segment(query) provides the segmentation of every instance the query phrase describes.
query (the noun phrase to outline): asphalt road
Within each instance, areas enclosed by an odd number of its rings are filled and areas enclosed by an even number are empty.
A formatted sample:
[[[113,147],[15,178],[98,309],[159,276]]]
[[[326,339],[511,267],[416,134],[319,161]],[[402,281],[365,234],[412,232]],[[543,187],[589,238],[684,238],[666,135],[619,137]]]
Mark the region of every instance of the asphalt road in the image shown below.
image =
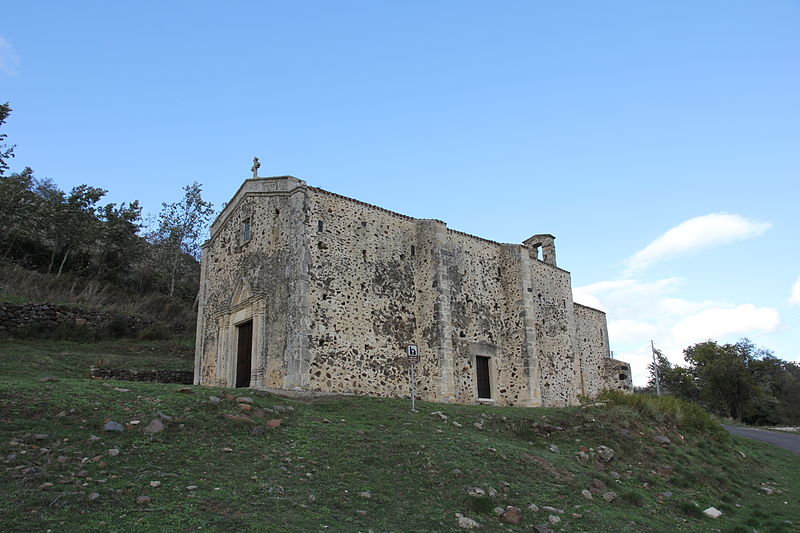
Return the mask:
[[[756,440],[767,442],[791,451],[800,455],[800,434],[780,432],[765,430],[724,425],[725,429],[733,434],[738,435]]]

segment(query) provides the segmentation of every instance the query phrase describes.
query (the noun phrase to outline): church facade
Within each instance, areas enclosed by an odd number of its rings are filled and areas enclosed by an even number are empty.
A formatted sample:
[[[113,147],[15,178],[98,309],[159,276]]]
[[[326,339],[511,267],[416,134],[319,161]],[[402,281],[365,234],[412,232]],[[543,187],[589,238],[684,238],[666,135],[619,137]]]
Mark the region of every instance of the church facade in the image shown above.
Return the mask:
[[[450,229],[440,220],[417,219],[307,185],[306,181],[285,177],[247,179],[211,227],[211,238],[203,245],[195,365],[195,383],[215,386],[296,389],[394,397],[410,397],[407,345],[417,345],[421,361],[416,365],[417,397],[428,401],[536,406],[575,405],[579,395],[593,396],[605,389],[631,389],[630,365],[610,357],[605,313],[573,302],[570,274],[556,265],[554,236],[540,233],[519,244],[498,243]]]

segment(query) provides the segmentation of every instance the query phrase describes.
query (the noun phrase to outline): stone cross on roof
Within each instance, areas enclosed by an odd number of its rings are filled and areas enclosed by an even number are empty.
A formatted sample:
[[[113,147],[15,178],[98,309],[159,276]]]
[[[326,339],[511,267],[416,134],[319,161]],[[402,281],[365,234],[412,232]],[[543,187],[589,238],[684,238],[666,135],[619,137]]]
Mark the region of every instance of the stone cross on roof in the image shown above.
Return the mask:
[[[251,170],[253,174],[252,178],[257,178],[258,176],[258,169],[259,169],[261,165],[259,161],[258,157],[254,157],[253,160],[253,165],[251,169]]]

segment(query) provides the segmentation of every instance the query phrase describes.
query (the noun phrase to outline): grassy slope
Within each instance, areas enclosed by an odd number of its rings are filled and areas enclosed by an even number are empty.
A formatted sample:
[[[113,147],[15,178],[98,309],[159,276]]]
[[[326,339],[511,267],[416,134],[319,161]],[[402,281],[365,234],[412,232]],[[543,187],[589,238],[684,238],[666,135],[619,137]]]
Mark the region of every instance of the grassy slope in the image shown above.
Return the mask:
[[[101,358],[133,367],[191,368],[191,360],[161,356],[158,345],[115,343],[86,346],[64,343],[1,341],[0,346],[0,461],[15,452],[18,457],[0,463],[0,531],[365,531],[456,531],[456,511],[479,521],[483,531],[530,531],[532,525],[547,523],[548,512],[526,510],[531,503],[564,509],[555,531],[715,531],[797,531],[800,523],[800,457],[767,445],[671,425],[658,414],[622,405],[584,409],[535,409],[419,404],[419,413],[410,413],[408,401],[348,397],[304,402],[249,392],[259,408],[290,407],[294,410],[270,412],[254,424],[225,420],[223,414],[240,412],[236,402],[209,403],[208,394],[223,395],[218,389],[192,387],[194,394],[178,393],[178,386],[145,383],[92,381],[84,378],[85,369]],[[105,420],[148,422],[160,412],[173,418],[162,433],[150,436],[137,429],[108,434],[100,431]],[[601,444],[615,449],[616,457],[603,472],[595,463],[579,464],[574,455],[580,446],[595,448]],[[613,503],[583,499],[579,493],[598,477],[621,496]],[[504,524],[491,512],[495,506],[517,505],[524,511],[519,525]],[[700,516],[699,510],[714,505],[725,515],[715,521]],[[467,487],[498,490],[494,497],[469,497]],[[654,434],[667,435],[676,443],[665,449],[651,441]],[[667,478],[654,472],[664,464],[675,468]],[[283,419],[279,429],[268,429],[267,418]],[[759,487],[764,482],[777,491],[769,495]],[[42,376],[58,376],[58,382],[41,382]],[[560,446],[560,455],[547,450],[549,444]],[[150,503],[136,504],[138,496],[149,496]],[[672,498],[658,498],[662,491],[672,491]],[[112,447],[121,451],[115,458],[107,453]],[[38,432],[49,436],[42,440],[32,440]],[[611,470],[621,473],[621,480],[612,479]],[[447,421],[431,413],[443,410]]]

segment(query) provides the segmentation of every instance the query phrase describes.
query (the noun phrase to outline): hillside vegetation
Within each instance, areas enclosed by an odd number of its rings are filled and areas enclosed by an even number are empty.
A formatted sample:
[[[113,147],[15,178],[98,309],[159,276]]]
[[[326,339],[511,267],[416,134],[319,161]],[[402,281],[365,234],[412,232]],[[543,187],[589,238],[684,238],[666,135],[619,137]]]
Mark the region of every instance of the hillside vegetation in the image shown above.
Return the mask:
[[[408,400],[355,397],[285,398],[262,392],[130,382],[93,381],[83,376],[100,358],[131,367],[191,368],[191,359],[158,343],[109,342],[97,344],[0,340],[0,531],[383,531],[405,532],[462,531],[460,526],[480,524],[478,531],[673,531],[790,532],[800,528],[800,456],[763,444],[730,437],[702,410],[678,400],[616,395],[586,408],[536,409],[418,403],[419,412],[411,412]],[[703,516],[702,511],[712,506],[723,512],[717,520]]]

